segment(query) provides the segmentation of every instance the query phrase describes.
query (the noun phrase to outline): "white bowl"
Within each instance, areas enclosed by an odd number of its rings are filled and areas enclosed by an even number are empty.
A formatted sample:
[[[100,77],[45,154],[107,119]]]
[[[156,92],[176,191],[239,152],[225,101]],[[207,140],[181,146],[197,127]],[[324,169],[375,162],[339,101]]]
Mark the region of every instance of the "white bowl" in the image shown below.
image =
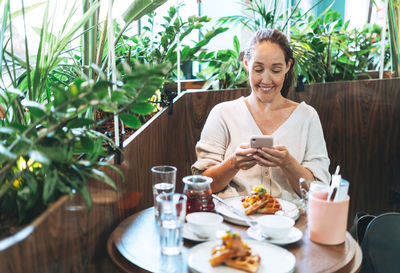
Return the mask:
[[[286,216],[274,215],[266,215],[258,218],[257,220],[261,233],[262,233],[266,236],[273,238],[281,238],[287,236],[289,232],[294,225],[295,221],[291,218]]]
[[[198,236],[207,237],[209,237],[215,234],[223,220],[223,217],[215,213],[207,212],[194,212],[194,213],[187,214],[186,219],[192,232]]]

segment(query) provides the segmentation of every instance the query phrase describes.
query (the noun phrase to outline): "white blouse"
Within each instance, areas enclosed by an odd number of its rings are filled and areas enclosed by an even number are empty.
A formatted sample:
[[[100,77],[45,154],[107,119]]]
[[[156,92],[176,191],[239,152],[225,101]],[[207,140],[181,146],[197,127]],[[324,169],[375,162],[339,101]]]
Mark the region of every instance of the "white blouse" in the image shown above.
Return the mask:
[[[226,158],[232,155],[241,143],[249,142],[252,135],[263,135],[246,105],[244,97],[238,99],[217,104],[211,111],[202,130],[201,137],[196,146],[197,161],[192,166],[192,173],[199,174],[210,167],[219,164]],[[327,154],[326,145],[319,117],[315,109],[302,101],[287,119],[272,135],[274,139],[274,146],[285,146],[291,155],[303,166],[311,171],[315,178],[326,183],[330,182],[329,165],[330,161]],[[218,195],[223,198],[241,195],[248,195],[254,186],[263,184],[273,196],[293,201],[298,201],[299,197],[292,187],[279,167],[263,167],[256,165],[247,170],[240,170],[228,185]]]

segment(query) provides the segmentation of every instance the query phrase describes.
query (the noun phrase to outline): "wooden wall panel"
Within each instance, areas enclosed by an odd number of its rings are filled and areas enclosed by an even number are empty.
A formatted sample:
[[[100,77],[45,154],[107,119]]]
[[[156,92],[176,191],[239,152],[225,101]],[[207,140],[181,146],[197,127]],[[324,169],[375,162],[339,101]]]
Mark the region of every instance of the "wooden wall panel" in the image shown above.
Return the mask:
[[[387,80],[376,80],[343,82],[322,84],[317,84],[306,86],[305,91],[297,93],[291,92],[289,96],[296,101],[304,101],[316,108],[319,114],[324,131],[329,155],[331,162],[330,169],[332,173],[337,165],[341,166],[342,177],[350,181],[350,220],[356,211],[364,211],[374,214],[400,209],[399,200],[395,200],[396,191],[400,194],[400,79],[389,79]]]
[[[92,211],[88,212],[85,204],[79,194],[72,200],[68,197],[62,198],[47,211],[44,215],[29,226],[33,228],[33,232],[24,240],[0,251],[0,273],[45,272],[120,272],[108,257],[106,250],[106,243],[109,235],[122,220],[139,210],[152,206],[153,202],[150,168],[155,165],[170,164],[178,167],[177,191],[182,192],[183,186],[182,177],[190,174],[190,167],[196,159],[195,146],[209,112],[214,105],[220,102],[235,99],[250,92],[246,89],[230,90],[186,93],[175,101],[171,115],[167,108],[155,115],[151,120],[124,143],[123,159],[120,167],[126,177],[124,183],[114,172],[108,172],[116,181],[119,189],[117,194],[105,184],[94,181],[89,182],[93,203]],[[395,204],[390,202],[389,191],[399,190],[400,174],[400,79],[319,84],[306,86],[303,93],[290,92],[290,97],[297,101],[304,101],[316,108],[319,114],[324,131],[331,163],[331,173],[339,163],[344,178],[348,179],[351,184],[350,192],[351,198],[350,212],[351,218],[355,211],[364,210],[374,214],[396,209]],[[0,240],[0,250],[5,243]]]

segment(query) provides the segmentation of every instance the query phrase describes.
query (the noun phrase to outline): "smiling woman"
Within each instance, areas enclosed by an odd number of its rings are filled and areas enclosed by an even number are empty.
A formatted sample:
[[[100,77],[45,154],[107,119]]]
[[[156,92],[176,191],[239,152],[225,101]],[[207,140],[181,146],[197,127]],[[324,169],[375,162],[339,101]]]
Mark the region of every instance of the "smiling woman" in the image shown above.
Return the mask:
[[[212,177],[214,181],[212,185],[213,192],[217,192],[224,197],[242,195],[249,195],[253,187],[257,185],[264,185],[271,195],[293,201],[299,200],[299,191],[298,182],[301,177],[310,180],[320,180],[328,184],[330,178],[328,170],[329,164],[325,142],[321,125],[317,112],[310,106],[305,103],[296,103],[286,98],[287,93],[292,84],[293,78],[293,66],[294,62],[292,50],[284,34],[278,30],[268,29],[262,29],[255,33],[245,54],[244,63],[249,75],[251,93],[248,97],[244,97],[217,105],[210,113],[202,131],[200,141],[196,144],[197,160],[191,168],[194,173]],[[274,147],[251,148],[249,142],[251,135],[271,135],[274,139]]]

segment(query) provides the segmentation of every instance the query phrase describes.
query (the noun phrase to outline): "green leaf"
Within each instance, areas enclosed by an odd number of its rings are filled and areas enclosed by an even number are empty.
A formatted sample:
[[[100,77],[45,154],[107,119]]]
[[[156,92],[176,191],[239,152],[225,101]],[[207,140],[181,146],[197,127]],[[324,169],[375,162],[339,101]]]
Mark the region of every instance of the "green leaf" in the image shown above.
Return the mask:
[[[57,190],[62,193],[67,194],[73,195],[72,194],[72,189],[70,188],[65,184],[64,183],[62,179],[59,179],[55,182],[57,182],[56,185]]]
[[[88,126],[94,124],[95,122],[94,120],[85,118],[75,118],[68,122],[69,123],[65,126],[70,129],[73,128],[79,128]]]
[[[140,91],[137,97],[137,101],[142,102],[143,102],[147,100],[152,97],[158,88],[155,86],[149,84],[145,86],[140,90]]]
[[[75,84],[71,84],[68,88],[69,93],[72,99],[73,98],[74,98],[78,96],[79,94],[79,87]]]
[[[239,54],[240,52],[240,43],[238,38],[235,34],[233,43],[235,52]]]
[[[9,159],[12,159],[13,160],[17,158],[17,155],[13,153],[10,151],[9,150],[9,149],[5,147],[1,144],[0,145],[0,156],[4,156]]]
[[[0,127],[0,134],[5,134],[10,135],[15,133],[15,130],[11,128],[7,127]]]
[[[123,172],[116,166],[113,164],[111,164],[105,161],[98,162],[97,166],[104,166],[109,168],[117,172],[121,176],[123,181],[125,180],[125,176]]]
[[[93,142],[93,146],[91,152],[88,153],[88,155],[86,159],[91,162],[95,162],[98,161],[98,158],[101,154],[104,148],[103,147],[103,141],[106,142],[103,138],[99,137],[96,137],[95,140],[97,140]]]
[[[24,172],[23,170],[22,176],[21,174],[22,179],[27,186],[29,188],[32,195],[36,195],[38,192],[39,184],[38,182],[40,181],[37,181],[30,171],[26,170]]]
[[[46,205],[49,202],[53,201],[54,197],[54,193],[57,185],[58,174],[56,169],[51,169],[53,170],[48,170],[47,174],[44,181],[43,194],[43,201]]]
[[[110,85],[110,83],[106,81],[102,80],[97,82],[96,82],[92,89],[96,94],[97,98],[102,99],[104,99],[108,94],[108,88]]]
[[[81,135],[81,140],[82,146],[88,153],[92,152],[94,147],[94,142],[90,137],[82,136]]]
[[[190,53],[191,49],[189,46],[185,46],[183,49],[182,51],[181,49],[181,61],[183,61],[191,57],[189,53]]]
[[[92,206],[92,201],[91,197],[90,192],[86,186],[87,185],[83,185],[79,190],[79,191],[82,195],[88,207],[89,212]]]
[[[154,106],[152,103],[134,103],[130,109],[131,112],[138,114],[145,115],[149,114],[153,112],[155,107]]]
[[[119,102],[124,98],[125,94],[126,93],[122,90],[114,90],[111,94],[111,100],[114,102]]]
[[[37,118],[40,118],[46,115],[46,110],[44,106],[39,103],[32,101],[23,101],[22,104],[23,106],[27,107],[32,115]]]
[[[97,179],[105,183],[111,187],[115,190],[118,191],[117,187],[114,181],[108,176],[103,172],[99,170],[95,169],[92,169],[90,173],[88,173],[89,176],[93,178]]]
[[[47,158],[53,162],[65,163],[66,160],[68,160],[68,152],[69,146],[56,143],[54,144],[49,144],[49,140],[47,138],[41,145],[37,145],[36,147],[38,151],[42,154],[46,155]]]
[[[50,159],[45,155],[39,151],[35,150],[31,150],[29,153],[30,158],[34,161],[44,164],[48,164],[50,163]]]
[[[11,2],[7,1],[4,6],[4,9],[2,17],[1,16],[2,22],[0,34],[0,75],[3,75],[2,71],[3,63],[3,59],[4,53],[3,51],[5,48],[4,44],[3,46],[4,40],[4,34],[6,33],[7,21],[9,9],[9,5],[10,3]],[[1,0],[0,2],[1,4]]]
[[[141,123],[138,117],[135,116],[130,114],[125,113],[121,113],[119,116],[120,119],[129,127],[134,128],[132,129],[137,129],[141,127]]]
[[[63,90],[59,88],[55,88],[53,91],[54,101],[54,106],[57,107],[61,105],[67,101],[68,99],[67,93]]]

